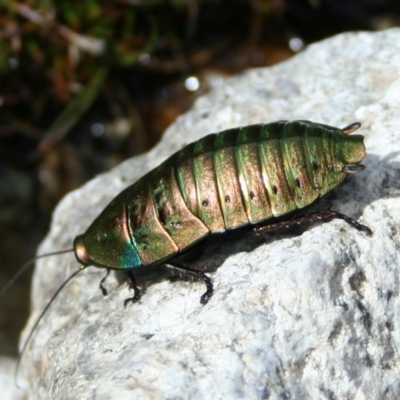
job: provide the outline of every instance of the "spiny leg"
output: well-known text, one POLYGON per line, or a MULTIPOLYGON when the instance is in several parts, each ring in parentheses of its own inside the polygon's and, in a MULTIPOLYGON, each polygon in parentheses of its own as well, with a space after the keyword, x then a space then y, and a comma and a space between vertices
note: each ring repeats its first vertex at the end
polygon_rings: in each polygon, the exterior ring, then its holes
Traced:
POLYGON ((352 218, 347 216, 347 215, 340 213, 332 209, 329 209, 321 211, 321 219, 333 219, 335 218, 344 220, 346 222, 354 228, 367 234, 368 235, 372 235, 373 233, 371 229, 368 226, 361 224, 352 218))
POLYGON ((129 302, 133 303, 139 301, 141 297, 141 293, 140 290, 137 285, 135 276, 134 275, 132 271, 125 271, 125 273, 128 279, 128 285, 129 289, 133 289, 135 294, 131 297, 124 300, 124 307, 126 307, 129 302))
POLYGON ((174 264, 164 263, 163 264, 166 268, 174 271, 178 271, 180 275, 185 276, 189 276, 193 277, 197 280, 203 280, 206 286, 207 291, 201 295, 200 302, 203 305, 207 303, 213 294, 214 289, 211 280, 207 275, 200 271, 195 269, 174 264))
POLYGON ((331 208, 327 209, 300 216, 295 217, 287 221, 283 221, 258 227, 255 228, 256 233, 260 234, 285 228, 289 228, 300 224, 304 222, 310 222, 320 220, 342 219, 354 228, 360 231, 364 232, 368 235, 372 235, 372 230, 368 227, 345 215, 336 211, 331 208))

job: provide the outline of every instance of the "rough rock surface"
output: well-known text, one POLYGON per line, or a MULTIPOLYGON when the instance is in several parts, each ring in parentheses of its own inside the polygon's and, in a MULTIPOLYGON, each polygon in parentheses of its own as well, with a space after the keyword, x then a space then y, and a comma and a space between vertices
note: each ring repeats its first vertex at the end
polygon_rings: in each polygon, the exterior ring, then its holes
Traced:
MULTIPOLYGON (((148 154, 130 160, 65 197, 55 212, 51 230, 38 253, 71 247, 72 239, 84 230, 115 194, 184 145, 208 133, 237 126, 283 119, 306 119, 340 127, 360 120, 368 154, 364 162, 368 170, 352 177, 329 197, 329 201, 339 210, 370 226, 374 233, 371 237, 352 229, 344 221, 314 224, 299 231, 297 236, 287 232, 256 237, 250 232, 234 236, 229 245, 212 241, 200 264, 215 271, 210 273, 215 286, 215 295, 205 307, 198 303, 204 288, 202 284, 182 281, 172 282, 154 268, 144 272, 141 279, 147 290, 139 303, 124 308, 122 303, 131 293, 113 272, 106 282, 109 295, 103 298, 98 285, 105 271, 94 268, 86 269, 66 287, 51 307, 35 334, 22 361, 32 399, 225 399, 231 398, 270 399, 396 399, 400 391, 400 300, 399 287, 400 265, 400 200, 400 29, 374 33, 351 33, 340 35, 311 46, 306 51, 275 67, 251 70, 233 78, 197 101, 193 109, 169 128, 160 144, 148 154)), ((72 253, 42 260, 36 268, 32 294, 33 310, 28 329, 60 283, 78 266, 72 253)))
MULTIPOLYGON (((0 356, 0 387, 1 399, 8 400, 29 400, 28 393, 16 387, 14 379, 14 375, 16 367, 17 362, 14 357, 0 356)), ((20 377, 19 385, 26 386, 26 382, 20 377)))

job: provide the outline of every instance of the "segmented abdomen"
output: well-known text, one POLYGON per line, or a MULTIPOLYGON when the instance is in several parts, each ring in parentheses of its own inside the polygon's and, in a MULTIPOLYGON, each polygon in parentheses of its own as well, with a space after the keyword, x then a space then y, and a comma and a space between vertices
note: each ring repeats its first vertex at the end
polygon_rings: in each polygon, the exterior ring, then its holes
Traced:
POLYGON ((305 121, 286 122, 281 121, 276 123, 255 125, 225 131, 215 135, 209 135, 178 152, 175 156, 175 172, 179 188, 190 211, 199 218, 213 232, 219 232, 249 224, 255 224, 270 218, 286 214, 298 208, 302 208, 310 204, 319 197, 327 167, 325 154, 331 154, 329 127, 305 121))
POLYGON ((151 264, 189 247, 209 233, 221 232, 249 224, 255 224, 309 205, 323 193, 324 181, 332 152, 331 138, 334 128, 305 121, 281 122, 262 124, 233 129, 209 135, 183 148, 137 182, 128 192, 127 201, 130 230, 143 264, 151 264))

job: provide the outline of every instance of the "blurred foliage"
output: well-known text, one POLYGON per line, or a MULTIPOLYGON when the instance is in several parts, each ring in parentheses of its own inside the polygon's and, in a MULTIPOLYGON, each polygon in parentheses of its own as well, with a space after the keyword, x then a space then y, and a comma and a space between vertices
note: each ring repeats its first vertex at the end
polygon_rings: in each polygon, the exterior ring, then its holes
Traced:
MULTIPOLYGON (((25 161, 27 156, 37 156, 48 150, 73 128, 98 98, 110 78, 129 88, 141 85, 126 73, 143 76, 143 72, 185 76, 206 64, 235 44, 247 40, 250 45, 258 42, 263 34, 275 35, 274 29, 283 35, 298 34, 309 42, 344 30, 357 29, 374 29, 385 23, 385 18, 400 12, 400 3, 396 0, 98 0, 0 0, 0 134, 3 138, 16 134, 31 139, 23 144, 28 148, 13 154, 13 161, 9 152, 0 152, 0 156, 15 162, 25 161)), ((136 98, 131 93, 127 96, 118 94, 119 102, 112 96, 103 96, 102 111, 109 115, 105 120, 133 119, 131 126, 126 126, 127 134, 134 132, 136 138, 130 147, 131 154, 140 153, 155 143, 159 136, 152 138, 142 121, 136 98), (115 116, 115 102, 124 110, 115 116)))
MULTIPOLYGON (((309 42, 340 31, 352 29, 374 29, 385 23, 385 17, 400 13, 400 3, 396 0, 131 0, 0 0, 0 136, 5 137, 15 134, 30 138, 32 142, 24 144, 37 156, 49 149, 70 131, 99 97, 107 79, 122 80, 122 86, 137 85, 126 73, 139 75, 144 72, 186 75, 206 64, 236 43, 247 39, 249 44, 257 42, 266 31, 271 37, 274 28, 285 34, 299 34, 309 42)), ((149 139, 137 108, 137 100, 130 94, 121 102, 110 96, 105 96, 103 105, 110 120, 116 119, 114 102, 125 108, 117 118, 132 119, 126 108, 135 114, 134 122, 140 127, 126 127, 129 135, 133 130, 138 138, 131 148, 131 154, 140 153, 153 144, 159 137, 149 139)), ((26 154, 21 148, 14 161, 25 161, 26 154)), ((0 156, 10 159, 10 154, 3 151, 0 156)))
POLYGON ((186 73, 207 62, 227 47, 231 30, 218 34, 229 23, 233 22, 232 16, 239 11, 248 11, 253 2, 258 12, 270 12, 283 6, 282 1, 262 0, 250 2, 242 1, 168 0, 56 0, 41 0, 9 1, 3 0, 0 4, 0 100, 3 111, 0 115, 1 134, 6 135, 16 133, 42 139, 46 128, 45 142, 40 144, 39 152, 49 148, 68 132, 79 120, 96 99, 110 73, 118 75, 122 69, 126 70, 135 67, 154 71, 172 73, 186 73), (208 53, 200 57, 197 49, 206 48, 208 53), (212 15, 219 16, 213 20, 212 15))

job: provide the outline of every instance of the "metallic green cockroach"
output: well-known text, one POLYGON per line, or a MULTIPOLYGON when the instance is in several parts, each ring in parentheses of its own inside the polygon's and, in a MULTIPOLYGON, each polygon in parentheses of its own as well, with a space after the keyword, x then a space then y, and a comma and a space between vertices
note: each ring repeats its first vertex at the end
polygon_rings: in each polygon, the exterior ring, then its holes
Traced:
MULTIPOLYGON (((84 234, 77 236, 74 242, 74 251, 77 259, 84 267, 91 266, 127 271, 131 288, 135 290, 134 296, 126 301, 137 300, 140 296, 132 271, 141 266, 162 265, 205 281, 208 290, 201 296, 201 303, 205 304, 213 294, 213 288, 210 278, 200 271, 173 263, 173 258, 211 234, 219 233, 249 225, 261 225, 260 231, 272 230, 279 227, 277 218, 308 206, 343 182, 347 175, 362 171, 365 167, 359 163, 366 156, 362 135, 348 135, 360 127, 360 123, 354 123, 342 129, 307 121, 280 121, 272 123, 252 125, 208 135, 178 151, 161 164, 119 194, 94 221, 84 234)), ((294 218, 286 225, 304 220, 341 218, 359 230, 371 233, 369 228, 344 215, 332 210, 324 210, 304 217, 294 218)))
MULTIPOLYGON (((83 269, 90 266, 126 271, 134 296, 124 302, 135 301, 141 297, 132 271, 142 266, 163 265, 168 268, 204 281, 208 290, 201 296, 200 302, 205 305, 213 293, 213 286, 209 277, 201 271, 179 265, 174 258, 211 234, 220 233, 253 224, 259 232, 271 231, 307 220, 341 218, 358 230, 371 234, 370 229, 347 216, 330 209, 293 217, 285 221, 280 218, 308 206, 343 182, 348 174, 356 173, 366 169, 360 163, 365 156, 365 149, 362 135, 348 135, 360 127, 360 123, 354 123, 342 129, 307 121, 280 121, 268 124, 260 124, 232 129, 209 135, 183 148, 118 195, 91 224, 85 233, 75 238, 73 249, 44 254, 36 258, 73 251, 81 267, 69 276, 54 294, 34 324, 21 351, 21 356, 40 321, 58 294, 83 269)), ((11 281, 0 291, 0 298, 16 279, 32 262, 20 269, 11 281)), ((15 370, 17 376, 21 357, 15 370)))

